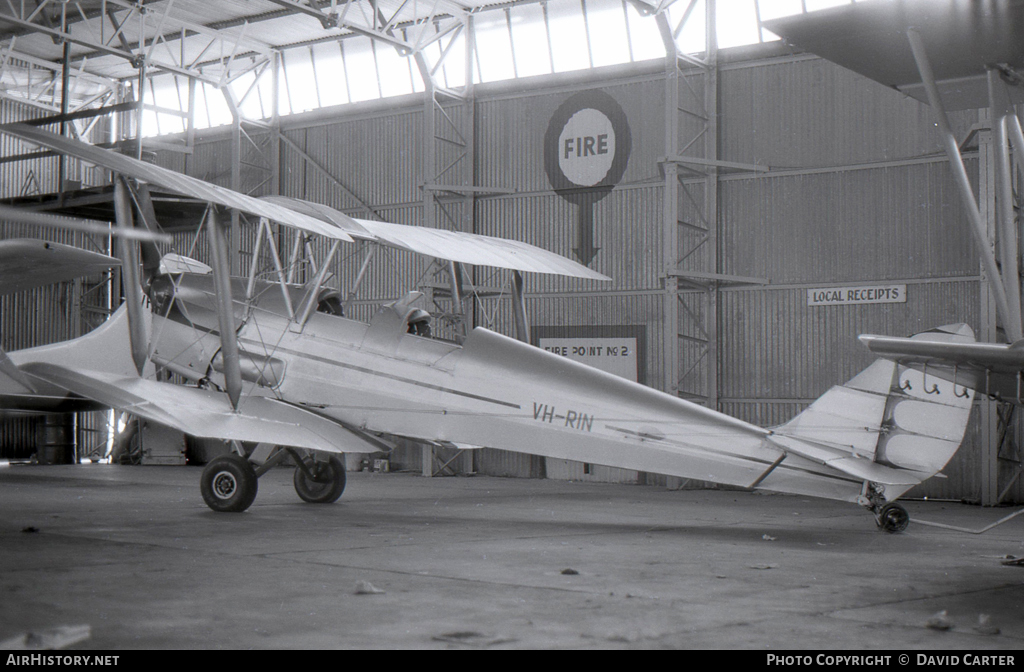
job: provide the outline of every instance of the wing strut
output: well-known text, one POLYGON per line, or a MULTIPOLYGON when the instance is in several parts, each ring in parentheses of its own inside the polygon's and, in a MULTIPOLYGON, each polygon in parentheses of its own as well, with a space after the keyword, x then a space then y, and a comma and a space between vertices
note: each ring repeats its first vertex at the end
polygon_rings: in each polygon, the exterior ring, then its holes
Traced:
POLYGON ((246 300, 250 302, 253 297, 260 256, 264 237, 269 248, 283 299, 290 320, 294 320, 296 317, 290 294, 286 286, 287 282, 275 238, 268 219, 261 216, 258 228, 257 240, 254 248, 255 252, 252 260, 246 293, 246 300))
POLYGON ((456 261, 448 261, 448 268, 452 299, 453 311, 457 319, 457 333, 456 338, 459 343, 465 340, 468 334, 465 318, 465 313, 463 299, 462 264, 456 261))
POLYGON ((345 313, 350 315, 351 307, 360 288, 371 260, 378 246, 378 243, 368 242, 366 252, 356 278, 348 294, 344 307, 345 313))
POLYGON ((525 301, 524 294, 525 282, 522 273, 518 270, 513 270, 513 307, 516 332, 518 340, 527 343, 531 342, 530 330, 525 308, 525 301))
POLYGON ((319 293, 330 267, 330 265, 340 245, 340 241, 335 241, 326 257, 321 264, 320 269, 312 286, 309 291, 308 297, 303 311, 298 324, 300 329, 304 326, 317 306, 319 293))
POLYGON ((922 40, 918 32, 912 28, 906 32, 930 105, 935 111, 945 151, 961 194, 962 203, 972 224, 972 231, 995 297, 998 312, 1001 317, 1011 342, 1022 338, 1022 325, 1019 301, 1014 311, 1008 300, 1005 287, 1001 279, 1003 275, 999 272, 994 254, 988 240, 987 227, 981 215, 959 151, 958 143, 949 124, 935 81, 932 69, 922 40))
POLYGON ((207 212, 207 225, 210 237, 211 257, 217 294, 217 306, 221 345, 221 351, 224 362, 225 387, 233 409, 237 411, 242 389, 242 382, 238 346, 233 314, 233 302, 228 253, 227 231, 216 215, 215 207, 211 204, 207 212))
MULTIPOLYGON (((148 353, 148 345, 145 341, 145 331, 142 313, 143 299, 140 275, 137 242, 122 236, 118 241, 119 256, 121 260, 123 283, 129 320, 129 329, 132 357, 138 373, 142 374, 148 353)), ((134 228, 129 192, 124 176, 116 176, 114 186, 114 207, 118 230, 127 231, 134 228)))

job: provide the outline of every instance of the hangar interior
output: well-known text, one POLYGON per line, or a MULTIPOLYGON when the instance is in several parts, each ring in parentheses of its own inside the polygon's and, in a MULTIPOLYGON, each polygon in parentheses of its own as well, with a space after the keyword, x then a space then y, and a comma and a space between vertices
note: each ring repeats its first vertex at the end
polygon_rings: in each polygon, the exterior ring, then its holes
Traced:
MULTIPOLYGON (((668 0, 515 0, 496 4, 449 0, 432 3, 290 0, 232 2, 91 0, 0 7, 0 119, 5 123, 26 120, 246 194, 292 196, 332 206, 355 217, 523 240, 573 259, 612 278, 611 282, 528 274, 520 291, 509 271, 444 265, 422 256, 359 243, 344 246, 331 262, 328 286, 339 291, 350 315, 367 321, 381 305, 418 290, 436 335, 457 341, 474 325, 509 334, 761 426, 783 424, 831 387, 851 378, 874 361, 858 334, 904 335, 965 321, 983 342, 1020 338, 1019 271, 1015 333, 1000 310, 931 105, 780 38, 764 24, 795 17, 832 17, 879 0, 668 0), (613 158, 589 190, 564 188, 572 157, 607 156, 600 135, 559 136, 555 122, 592 107, 604 110, 615 140, 613 158), (519 290, 525 298, 525 325, 511 297, 519 290), (831 300, 856 291, 856 300, 831 300)), ((1016 405, 979 398, 963 445, 943 472, 909 495, 992 505, 1024 501, 1016 405)), ((4 136, 0 140, 0 198, 19 208, 113 220, 111 173, 4 136)), ((117 271, 0 297, 0 347, 10 351, 80 336, 102 323, 122 299, 117 271)), ((429 447, 395 439, 389 468, 438 475, 470 473, 701 488, 712 484, 496 450, 429 447)), ((1020 171, 997 169, 1007 147, 987 101, 951 106, 946 115, 992 245, 1010 247, 996 230, 1006 193, 1020 193, 1020 171), (1014 183, 1004 193, 998 175, 1014 183)), ((0 420, 2 459, 58 462, 110 459, 117 418, 107 411, 0 420)), ((155 191, 156 220, 175 236, 174 252, 209 262, 202 204, 155 191)), ((149 426, 138 455, 145 464, 180 463, 218 449, 149 426)), ((230 265, 238 276, 247 273, 264 230, 259 221, 234 211, 230 220, 230 265)), ((325 252, 323 240, 279 233, 274 237, 292 280, 304 283, 319 274, 306 252, 325 252)), ((42 238, 112 254, 114 237, 46 230, 5 221, 2 236, 42 238)), ((274 273, 271 258, 259 258, 260 273, 274 273)), ((924 2, 907 2, 908 11, 924 12, 924 2)))

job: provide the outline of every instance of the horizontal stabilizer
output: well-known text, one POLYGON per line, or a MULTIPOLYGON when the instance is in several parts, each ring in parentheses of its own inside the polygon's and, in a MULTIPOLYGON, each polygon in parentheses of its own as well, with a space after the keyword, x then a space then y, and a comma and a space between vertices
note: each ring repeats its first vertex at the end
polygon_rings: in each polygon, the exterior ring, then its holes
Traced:
POLYGON ((773 435, 770 440, 787 452, 797 455, 818 463, 824 464, 857 478, 887 485, 917 485, 932 474, 891 467, 874 462, 871 458, 853 454, 849 452, 807 441, 779 435, 773 435))
POLYGON ((29 377, 62 387, 79 395, 198 437, 258 442, 333 452, 367 452, 365 446, 353 440, 353 435, 341 426, 309 411, 269 398, 253 396, 244 399, 238 411, 233 410, 227 395, 217 391, 186 387, 128 376, 91 371, 77 371, 53 364, 32 363, 21 366, 21 370, 29 377))
POLYGON ((908 337, 894 337, 865 334, 859 336, 859 340, 874 354, 906 366, 941 364, 959 364, 973 369, 1015 370, 1024 365, 1024 351, 1017 345, 975 342, 973 331, 966 323, 942 327, 908 337))
POLYGON ((0 241, 0 295, 8 294, 65 281, 84 276, 95 275, 120 265, 120 261, 116 258, 58 243, 35 239, 12 239, 0 241))

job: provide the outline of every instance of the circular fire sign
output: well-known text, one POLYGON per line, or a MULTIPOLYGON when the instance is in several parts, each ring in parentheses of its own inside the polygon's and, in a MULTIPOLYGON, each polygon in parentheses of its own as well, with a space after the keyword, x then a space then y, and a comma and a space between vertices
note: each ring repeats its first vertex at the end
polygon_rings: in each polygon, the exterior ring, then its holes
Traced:
POLYGON ((552 116, 545 137, 545 167, 550 183, 566 199, 579 205, 581 200, 594 203, 593 192, 600 191, 602 197, 621 179, 626 167, 631 149, 631 132, 624 113, 616 101, 606 93, 594 90, 575 94, 563 103, 552 116), (580 189, 589 194, 586 199, 574 198, 567 191, 578 193, 580 189))
POLYGON ((616 101, 605 92, 594 90, 575 94, 565 101, 552 116, 545 135, 544 148, 545 171, 555 192, 578 208, 577 246, 573 252, 582 263, 589 265, 599 250, 594 243, 593 206, 608 194, 621 179, 625 171, 631 149, 631 132, 624 113, 616 101))

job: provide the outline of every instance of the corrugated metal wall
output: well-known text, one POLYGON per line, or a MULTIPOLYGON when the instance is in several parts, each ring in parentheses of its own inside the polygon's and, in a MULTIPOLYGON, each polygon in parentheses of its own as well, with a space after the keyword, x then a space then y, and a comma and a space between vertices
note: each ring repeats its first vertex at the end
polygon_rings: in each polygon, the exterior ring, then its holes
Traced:
MULTIPOLYGON (((786 60, 733 64, 722 68, 719 79, 721 114, 719 129, 720 154, 725 160, 749 162, 758 159, 775 168, 808 169, 904 159, 941 152, 940 137, 934 130, 934 119, 928 106, 850 71, 818 58, 804 56, 786 60)), ((950 112, 951 124, 958 137, 963 137, 977 119, 976 112, 950 112)))
MULTIPOLYGON (((103 321, 108 292, 104 277, 98 276, 0 296, 0 347, 7 351, 48 344, 80 336, 103 321)), ((59 158, 52 156, 0 164, 0 198, 48 194, 57 191, 59 158)), ((36 452, 44 419, 40 417, 0 418, 0 459, 27 459, 36 452)), ((33 238, 62 243, 109 254, 108 242, 103 236, 89 235, 4 221, 0 223, 0 239, 33 238)), ((82 455, 92 453, 107 440, 102 432, 106 422, 104 413, 82 413, 77 423, 77 444, 82 455)), ((41 116, 38 110, 6 100, 0 102, 0 124, 41 116)), ((65 178, 91 185, 104 178, 101 171, 85 168, 77 160, 67 159, 65 178)), ((6 134, 0 134, 0 155, 9 156, 36 151, 35 147, 23 143, 6 134)))
POLYGON ((843 382, 871 363, 873 357, 856 339, 857 334, 910 334, 956 320, 978 324, 978 283, 972 279, 924 282, 902 279, 907 285, 907 302, 890 304, 808 306, 806 287, 799 286, 723 291, 721 305, 721 356, 719 369, 722 398, 729 399, 813 400, 833 385, 843 382))
MULTIPOLYGON (((719 146, 722 160, 771 166, 769 174, 723 174, 719 189, 718 270, 722 273, 767 279, 769 286, 722 290, 719 300, 721 410, 767 426, 784 422, 832 385, 849 379, 871 360, 855 338, 861 332, 906 334, 942 323, 965 321, 980 328, 978 260, 926 106, 815 57, 724 64, 720 70, 719 146), (908 285, 906 304, 808 307, 807 288, 879 282, 908 285)), ((543 135, 554 110, 574 92, 597 87, 612 96, 622 106, 631 127, 632 154, 621 184, 594 207, 595 244, 601 249, 591 266, 615 278, 610 284, 543 276, 528 277, 528 314, 533 326, 645 325, 648 382, 658 386, 664 364, 662 272, 663 208, 659 161, 665 154, 665 84, 662 73, 648 64, 609 80, 591 72, 568 84, 564 75, 529 90, 523 85, 478 85, 475 107, 476 185, 512 189, 516 193, 475 198, 474 226, 477 233, 519 238, 570 257, 578 243, 579 209, 553 192, 544 169, 543 135)), ((288 122, 282 144, 280 193, 326 203, 364 218, 367 204, 384 219, 409 224, 423 223, 421 184, 434 178, 423 170, 422 102, 398 110, 353 106, 351 115, 288 122)), ((436 280, 427 262, 391 251, 372 267, 358 296, 353 315, 367 319, 378 304, 436 280)), ((928 483, 924 495, 974 498, 978 493, 977 425, 947 471, 949 478, 928 483)), ((208 133, 189 160, 192 174, 223 184, 230 184, 230 142, 226 134, 208 133)), ((489 451, 476 454, 476 468, 486 474, 537 476, 534 460, 489 451)), ((506 333, 514 332, 507 295, 475 304, 476 322, 506 333)), ((336 262, 336 285, 346 292, 361 261, 361 250, 348 245, 336 262)), ((267 194, 266 166, 243 165, 243 185, 267 194)), ((679 89, 686 107, 699 109, 700 78, 686 76, 679 89)), ((476 283, 507 288, 507 276, 478 269, 476 283)), ((962 137, 978 117, 974 112, 952 114, 953 126, 962 137)), ((700 131, 700 124, 684 113, 680 136, 688 139, 700 131)), ((680 257, 697 241, 695 235, 681 228, 680 257)), ((683 196, 682 217, 698 222, 697 210, 683 196)), ((456 105, 445 108, 457 126, 463 122, 465 110, 456 105)), ((435 172, 451 160, 449 147, 439 150, 435 172)), ((460 202, 446 206, 456 223, 464 219, 460 202)), ((701 183, 688 184, 697 203, 704 197, 701 183)), ((183 165, 182 157, 160 156, 165 165, 183 165)), ((434 221, 452 226, 439 206, 434 221)), ((439 119, 435 130, 448 136, 447 122, 439 119)), ((977 171, 976 160, 968 156, 968 171, 977 171)), ((697 254, 694 268, 707 268, 697 254)))
MULTIPOLYGON (((774 284, 825 281, 832 282, 949 277, 977 274, 979 259, 946 162, 942 161, 884 168, 727 181, 721 186, 722 222, 719 247, 723 273, 765 278, 774 284)), ((976 161, 971 161, 968 168, 976 170, 976 161)))

